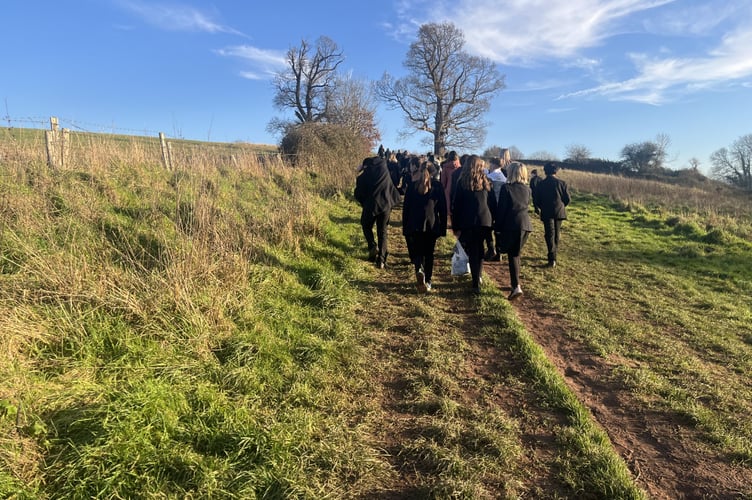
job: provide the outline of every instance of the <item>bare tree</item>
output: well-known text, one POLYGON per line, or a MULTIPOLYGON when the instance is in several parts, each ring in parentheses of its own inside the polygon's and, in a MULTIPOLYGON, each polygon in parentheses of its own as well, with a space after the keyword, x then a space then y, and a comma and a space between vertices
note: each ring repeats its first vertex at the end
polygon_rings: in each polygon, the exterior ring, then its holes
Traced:
POLYGON ((731 184, 742 188, 748 191, 752 191, 752 134, 742 136, 738 139, 728 148, 722 148, 716 151, 711 155, 710 159, 713 166, 711 170, 712 176, 718 179, 723 180, 731 184))
POLYGON ((355 131, 366 140, 372 148, 381 138, 375 119, 376 109, 375 98, 372 88, 368 82, 356 79, 349 75, 343 76, 338 76, 329 94, 326 112, 326 118, 329 123, 346 126, 349 130, 355 131))
POLYGON ((522 151, 517 148, 517 147, 513 145, 508 148, 510 153, 510 158, 513 160, 522 160, 524 155, 523 155, 522 151))
POLYGON ((487 158, 494 157, 500 157, 501 155, 502 149, 499 145, 494 145, 489 147, 483 151, 482 156, 487 158))
POLYGON ((579 144, 572 144, 566 147, 566 157, 567 161, 578 164, 586 164, 591 157, 591 152, 585 145, 579 144))
POLYGON ((288 69, 276 75, 273 84, 276 92, 273 103, 279 109, 293 109, 297 120, 301 123, 325 121, 328 100, 337 76, 337 68, 345 60, 336 43, 327 37, 321 36, 316 42, 314 47, 306 40, 302 40, 299 47, 291 47, 286 54, 288 69))
POLYGON ((559 161, 559 158, 555 154, 548 151, 543 150, 539 150, 529 155, 527 159, 533 160, 546 161, 559 161))
POLYGON ((404 114, 408 130, 412 133, 423 131, 431 134, 431 140, 423 141, 428 144, 433 143, 434 155, 443 156, 447 148, 477 149, 485 139, 487 124, 481 119, 490 107, 490 100, 505 87, 504 79, 490 59, 469 55, 464 49, 465 42, 463 33, 451 23, 431 23, 420 26, 417 40, 412 43, 403 64, 408 71, 408 75, 400 79, 395 79, 386 73, 376 85, 377 96, 393 109, 400 109, 404 114))

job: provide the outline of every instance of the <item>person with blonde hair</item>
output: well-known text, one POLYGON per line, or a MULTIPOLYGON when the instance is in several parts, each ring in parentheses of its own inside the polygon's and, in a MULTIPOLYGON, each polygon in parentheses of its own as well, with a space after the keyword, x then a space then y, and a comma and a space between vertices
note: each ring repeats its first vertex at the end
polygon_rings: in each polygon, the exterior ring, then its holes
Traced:
POLYGON ((460 171, 457 185, 453 188, 452 205, 452 228, 468 256, 472 280, 472 288, 474 293, 480 293, 480 289, 484 254, 484 243, 488 234, 492 229, 492 218, 493 196, 491 192, 491 183, 484 172, 485 163, 483 159, 476 155, 472 155, 467 158, 460 171))
POLYGON ((402 230, 406 241, 409 257, 414 266, 416 282, 416 286, 419 292, 429 292, 432 288, 432 278, 436 242, 439 237, 446 236, 447 222, 447 212, 445 192, 440 182, 434 178, 435 166, 432 162, 422 161, 417 157, 413 157, 410 162, 411 182, 407 185, 403 202, 402 221, 402 230))
POLYGON ((521 251, 532 231, 532 224, 528 212, 531 196, 531 191, 528 185, 528 174, 526 166, 519 162, 513 162, 508 165, 507 181, 501 188, 494 221, 494 229, 498 235, 501 249, 507 254, 511 286, 511 292, 507 299, 514 300, 523 294, 520 284, 521 251))

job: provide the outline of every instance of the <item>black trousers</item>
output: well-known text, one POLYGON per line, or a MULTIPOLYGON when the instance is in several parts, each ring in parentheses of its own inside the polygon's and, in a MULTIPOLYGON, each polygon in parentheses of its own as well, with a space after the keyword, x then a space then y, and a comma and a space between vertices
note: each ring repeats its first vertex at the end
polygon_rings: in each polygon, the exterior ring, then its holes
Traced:
POLYGON ((427 283, 431 281, 434 264, 434 256, 437 237, 434 233, 428 232, 417 232, 409 235, 405 235, 406 242, 410 259, 413 264, 416 273, 421 269, 423 269, 427 283))
POLYGON ((512 290, 520 284, 521 251, 525 244, 530 233, 527 231, 502 232, 500 234, 504 240, 505 244, 507 244, 506 251, 508 259, 508 265, 512 290))
POLYGON ((389 224, 391 210, 375 215, 365 211, 361 213, 361 224, 364 236, 368 245, 369 250, 373 248, 377 248, 377 262, 381 262, 386 263, 386 259, 388 254, 388 233, 387 229, 389 224), (376 226, 376 238, 375 240, 373 231, 374 225, 376 226))
POLYGON ((459 240, 468 256, 473 287, 479 287, 483 269, 484 247, 487 236, 492 231, 490 227, 477 227, 466 228, 462 229, 459 240))
POLYGON ((544 236, 548 252, 547 257, 549 264, 557 259, 557 254, 560 236, 560 233, 563 220, 561 219, 556 219, 551 218, 543 220, 544 228, 544 236))

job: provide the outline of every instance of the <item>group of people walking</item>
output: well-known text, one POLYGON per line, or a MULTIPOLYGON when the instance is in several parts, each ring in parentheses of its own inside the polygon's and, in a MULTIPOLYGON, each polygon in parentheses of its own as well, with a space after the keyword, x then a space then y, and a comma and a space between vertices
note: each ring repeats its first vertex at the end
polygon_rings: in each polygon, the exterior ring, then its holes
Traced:
POLYGON ((567 218, 566 208, 570 201, 567 184, 556 176, 559 167, 552 161, 544 165, 545 178, 538 177, 535 169, 529 179, 527 167, 520 162, 510 160, 508 150, 503 150, 500 157, 491 159, 487 168, 485 160, 477 155, 458 156, 453 150, 439 166, 433 158, 409 155, 400 159, 405 168, 398 176, 381 155, 365 159, 359 169, 354 195, 362 207, 361 225, 369 250, 369 258, 380 268, 386 267, 388 254, 388 226, 392 209, 403 198, 402 231, 406 241, 409 257, 415 269, 416 288, 421 292, 431 291, 436 242, 450 227, 468 257, 473 293, 480 293, 484 261, 501 260, 502 253, 507 255, 511 284, 510 301, 523 295, 520 280, 521 251, 533 229, 529 214, 530 203, 543 222, 548 255, 548 266, 555 267, 562 222, 567 218), (376 239, 372 232, 376 226, 376 239))

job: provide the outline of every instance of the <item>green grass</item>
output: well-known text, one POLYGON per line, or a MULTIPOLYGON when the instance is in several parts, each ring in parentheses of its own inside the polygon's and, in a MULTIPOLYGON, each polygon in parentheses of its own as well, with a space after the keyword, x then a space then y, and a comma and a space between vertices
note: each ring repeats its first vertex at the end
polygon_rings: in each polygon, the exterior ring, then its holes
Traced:
MULTIPOLYGON (((752 427, 745 422, 752 408, 752 392, 749 387, 749 377, 752 372, 752 311, 748 298, 752 292, 751 243, 729 231, 707 226, 699 217, 680 217, 658 210, 623 211, 605 198, 579 194, 572 203, 570 220, 564 224, 559 267, 553 272, 527 272, 526 279, 534 293, 563 313, 575 328, 570 334, 588 344, 594 352, 610 359, 625 359, 613 375, 625 384, 646 404, 685 418, 702 431, 708 441, 736 461, 749 463, 752 458, 752 427)), ((528 255, 546 255, 541 233, 532 238, 528 255)))
MULTIPOLYGON (((437 291, 428 302, 395 270, 380 274, 363 260, 358 206, 313 173, 279 164, 259 164, 252 155, 232 157, 210 148, 172 172, 165 171, 152 144, 80 138, 81 152, 65 170, 49 171, 33 140, 3 137, 0 165, 0 381, 0 496, 17 498, 344 498, 399 493, 418 498, 500 498, 539 497, 644 498, 628 470, 586 408, 567 387, 499 291, 488 285, 481 299, 468 298, 446 269, 437 271, 437 291), (481 375, 479 348, 493 345, 493 367, 481 375), (550 437, 539 444, 529 436, 550 437)), ((630 359, 613 373, 647 405, 683 415, 704 432, 708 442, 743 464, 750 461, 750 308, 740 298, 750 295, 749 244, 744 221, 709 224, 689 214, 630 209, 606 199, 577 193, 565 229, 560 267, 555 272, 532 270, 533 254, 541 255, 542 231, 534 235, 525 258, 525 288, 564 313, 575 328, 570 332, 600 356, 630 359)), ((404 250, 393 232, 395 259, 404 250)), ((446 239, 438 251, 448 254, 452 243, 446 239)))

